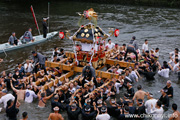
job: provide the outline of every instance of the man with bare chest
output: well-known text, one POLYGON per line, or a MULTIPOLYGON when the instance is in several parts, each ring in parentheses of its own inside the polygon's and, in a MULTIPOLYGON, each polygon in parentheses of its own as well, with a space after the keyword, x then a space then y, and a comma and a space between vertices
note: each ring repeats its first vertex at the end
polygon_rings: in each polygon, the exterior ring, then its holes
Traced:
POLYGON ((53 107, 54 113, 50 113, 48 120, 64 120, 64 119, 60 113, 57 112, 59 112, 59 108, 58 107, 54 107, 54 109, 53 107))
POLYGON ((140 85, 137 86, 138 92, 137 90, 133 98, 133 102, 136 98, 136 102, 138 99, 142 99, 144 102, 144 97, 148 95, 147 94, 146 92, 142 90, 142 86, 140 85))

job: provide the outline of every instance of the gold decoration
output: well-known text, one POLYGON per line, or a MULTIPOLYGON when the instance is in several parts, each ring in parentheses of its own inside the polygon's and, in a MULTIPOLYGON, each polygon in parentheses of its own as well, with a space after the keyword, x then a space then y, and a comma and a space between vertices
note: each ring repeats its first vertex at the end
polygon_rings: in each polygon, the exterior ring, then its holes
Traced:
POLYGON ((81 33, 81 37, 84 37, 86 35, 83 33, 81 33))
POLYGON ((96 38, 98 35, 96 32, 95 34, 96 38))
POLYGON ((86 34, 86 38, 87 38, 91 35, 88 34, 86 34))
POLYGON ((76 36, 73 36, 73 39, 76 39, 76 36))
POLYGON ((85 33, 88 32, 88 29, 85 29, 84 31, 85 33))

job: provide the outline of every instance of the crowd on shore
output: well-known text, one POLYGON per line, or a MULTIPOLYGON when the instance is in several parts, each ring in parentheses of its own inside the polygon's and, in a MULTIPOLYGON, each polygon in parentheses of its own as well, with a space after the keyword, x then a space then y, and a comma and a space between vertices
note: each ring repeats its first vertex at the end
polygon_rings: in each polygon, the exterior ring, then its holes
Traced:
MULTIPOLYGON (((135 82, 137 85, 140 77, 145 76, 147 80, 153 80, 156 73, 165 78, 169 79, 169 72, 171 71, 179 73, 180 69, 180 53, 177 47, 173 52, 170 52, 170 61, 164 61, 162 66, 158 60, 159 58, 159 48, 149 50, 147 39, 142 46, 142 50, 140 51, 138 43, 134 35, 128 45, 124 44, 122 46, 112 43, 110 39, 109 39, 107 44, 102 40, 97 41, 97 46, 96 50, 103 50, 107 52, 106 57, 110 59, 115 59, 121 61, 134 63, 135 67, 122 68, 119 64, 112 66, 108 66, 107 72, 118 74, 120 78, 104 79, 106 78, 97 77, 95 73, 95 69, 89 64, 83 68, 82 74, 76 80, 71 80, 67 78, 61 82, 59 78, 64 75, 60 68, 46 68, 45 65, 46 57, 40 53, 35 51, 32 52, 32 60, 26 60, 25 65, 19 64, 13 73, 7 73, 3 70, 0 80, 0 103, 3 103, 2 112, 6 112, 6 115, 9 120, 17 120, 17 115, 22 101, 33 104, 34 99, 39 99, 38 107, 44 109, 50 109, 46 107, 47 100, 51 99, 51 107, 52 113, 49 114, 49 120, 64 120, 64 117, 60 113, 63 111, 67 111, 68 120, 94 120, 92 119, 101 120, 108 120, 112 119, 125 120, 140 120, 147 119, 147 115, 152 117, 149 119, 158 120, 163 120, 163 114, 171 107, 173 111, 172 115, 167 119, 172 120, 180 120, 180 112, 176 109, 178 108, 177 103, 169 104, 173 97, 173 88, 171 80, 167 80, 167 82, 161 90, 161 98, 156 98, 150 91, 146 93, 143 89, 143 85, 138 85, 136 90, 133 86, 135 82), (55 78, 59 80, 57 84, 54 82, 55 78), (120 90, 124 88, 128 90, 124 92, 120 90), (123 98, 117 97, 120 93, 123 98), (53 85, 48 84, 53 81, 53 85), (14 91, 12 95, 10 91, 14 91)), ((57 47, 55 47, 53 53, 52 62, 61 62, 64 60, 65 64, 69 64, 73 63, 73 59, 67 59, 63 48, 59 51, 57 47)), ((22 120, 28 120, 28 112, 24 111, 22 115, 22 120)), ((81 51, 81 45, 76 46, 77 51, 81 51)))

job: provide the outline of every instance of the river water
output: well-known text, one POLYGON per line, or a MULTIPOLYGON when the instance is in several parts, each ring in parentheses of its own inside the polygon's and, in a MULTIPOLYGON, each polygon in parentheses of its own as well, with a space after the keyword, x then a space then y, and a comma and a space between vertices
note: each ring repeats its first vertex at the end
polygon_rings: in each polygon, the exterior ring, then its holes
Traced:
MULTIPOLYGON (((99 4, 91 3, 69 2, 50 2, 50 31, 60 30, 64 31, 67 30, 71 30, 71 36, 78 28, 77 24, 80 17, 75 13, 81 12, 92 7, 98 14, 98 24, 107 34, 109 30, 108 28, 120 28, 120 34, 118 38, 112 37, 113 42, 121 44, 129 42, 132 36, 136 36, 139 43, 139 47, 141 47, 145 39, 149 39, 149 48, 153 48, 160 47, 160 61, 161 63, 169 58, 169 52, 174 50, 175 46, 179 48, 180 44, 180 22, 180 9, 156 8, 145 7, 137 6, 124 6, 112 4, 99 4)), ((17 37, 20 37, 30 26, 33 30, 33 35, 38 35, 38 31, 36 29, 30 9, 30 5, 33 5, 39 26, 42 31, 42 18, 47 16, 47 2, 40 2, 42 3, 35 2, 31 3, 25 2, 22 3, 0 2, 0 33, 1 43, 7 42, 8 39, 11 34, 11 32, 15 31, 17 37)), ((52 56, 52 51, 55 46, 61 47, 68 51, 72 51, 72 42, 69 40, 60 40, 58 36, 55 36, 52 40, 33 46, 13 51, 7 53, 7 57, 5 57, 5 54, 0 54, 0 58, 4 58, 4 62, 0 66, 1 73, 3 70, 10 71, 14 69, 17 65, 17 63, 24 63, 26 59, 31 58, 31 51, 36 49, 40 52, 48 57, 52 56)), ((19 116, 20 118, 23 111, 27 111, 30 119, 37 120, 42 120, 47 119, 50 112, 50 101, 48 101, 46 109, 41 109, 37 108, 38 101, 33 102, 32 104, 22 103, 20 108, 20 112, 19 116)), ((156 92, 165 86, 167 80, 160 77, 157 74, 154 81, 146 81, 145 79, 141 79, 140 82, 134 85, 135 91, 138 84, 142 85, 145 91, 150 91, 155 94, 155 98, 160 98, 160 93, 156 92)), ((174 98, 170 100, 170 105, 174 102, 180 106, 180 94, 178 93, 180 90, 180 84, 178 83, 177 74, 170 73, 170 80, 172 80, 172 85, 174 88, 174 98)), ((171 107, 164 113, 172 113, 171 107)), ((0 119, 3 119, 4 113, 0 113, 0 119)), ((64 112, 61 114, 67 119, 66 113, 64 112)))

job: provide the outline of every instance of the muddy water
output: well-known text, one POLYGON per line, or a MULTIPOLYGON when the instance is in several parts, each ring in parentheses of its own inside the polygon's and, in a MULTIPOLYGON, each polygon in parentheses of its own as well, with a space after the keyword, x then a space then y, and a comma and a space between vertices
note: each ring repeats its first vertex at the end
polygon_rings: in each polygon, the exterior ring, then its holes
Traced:
MULTIPOLYGON (((50 31, 61 30, 71 30, 71 36, 78 28, 77 24, 80 17, 76 13, 92 7, 98 12, 98 24, 104 31, 108 33, 109 29, 108 28, 120 28, 120 36, 117 38, 112 37, 113 42, 121 44, 129 42, 132 36, 136 36, 139 43, 140 49, 145 39, 149 39, 149 48, 153 48, 160 47, 160 61, 161 63, 169 57, 168 53, 174 50, 174 48, 180 46, 180 22, 180 9, 153 8, 136 6, 127 6, 115 5, 83 3, 75 2, 51 2, 50 7, 51 7, 50 16, 50 31)), ((1 43, 7 42, 11 32, 15 31, 19 38, 30 26, 33 30, 33 35, 37 35, 38 31, 36 30, 35 26, 30 9, 30 5, 33 5, 37 18, 40 28, 42 29, 41 21, 43 17, 47 17, 47 2, 41 3, 36 2, 32 3, 22 3, 0 2, 0 33, 1 43)), ((40 52, 48 57, 52 56, 52 51, 55 46, 62 48, 62 46, 65 50, 72 51, 72 42, 69 40, 60 40, 58 36, 55 36, 54 38, 46 42, 33 46, 6 53, 8 54, 6 58, 4 54, 0 54, 0 58, 4 58, 4 62, 0 66, 0 71, 7 70, 5 71, 10 71, 16 67, 18 63, 23 63, 26 59, 31 58, 31 51, 36 49, 40 52)), ((50 100, 47 104, 46 109, 41 109, 37 108, 37 100, 31 104, 23 103, 21 104, 19 117, 23 111, 27 111, 30 119, 37 120, 42 120, 47 119, 50 112, 50 100)), ((156 79, 153 81, 146 81, 145 79, 141 79, 140 82, 134 85, 135 89, 138 84, 140 84, 143 86, 145 91, 150 91, 155 94, 155 98, 159 98, 161 96, 157 91, 164 87, 167 80, 160 77, 156 74, 156 79)), ((177 75, 171 72, 170 78, 173 82, 172 84, 174 88, 174 98, 170 100, 170 105, 175 101, 180 107, 180 94, 178 93, 180 90, 180 85, 178 84, 177 75)), ((61 113, 67 120, 67 116, 65 112, 61 113)), ((0 119, 3 119, 4 113, 0 113, 0 119)), ((172 113, 171 108, 165 113, 172 113)))

